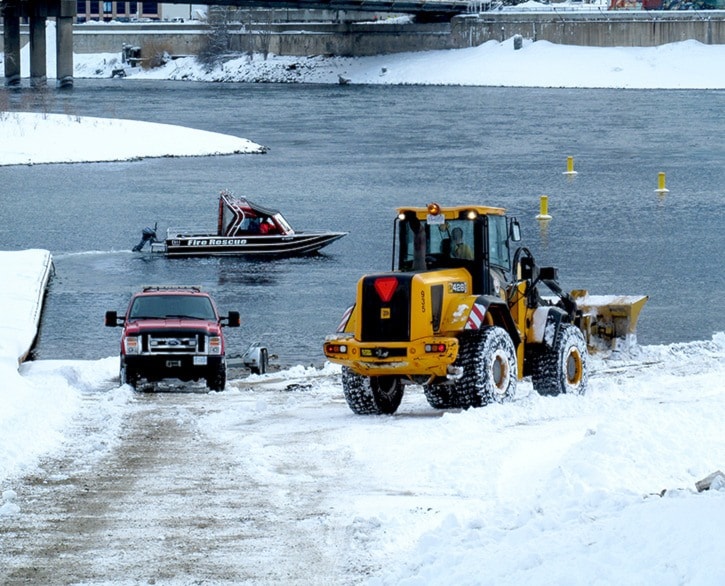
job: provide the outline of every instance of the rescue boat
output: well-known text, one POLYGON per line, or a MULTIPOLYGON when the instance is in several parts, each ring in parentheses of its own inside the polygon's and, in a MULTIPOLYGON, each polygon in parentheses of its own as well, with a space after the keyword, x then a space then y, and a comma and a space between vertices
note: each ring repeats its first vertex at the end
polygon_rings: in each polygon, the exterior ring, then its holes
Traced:
POLYGON ((169 256, 209 256, 242 255, 267 257, 282 256, 296 256, 313 254, 344 236, 348 233, 323 230, 313 230, 295 231, 279 211, 260 206, 245 198, 237 197, 225 190, 219 194, 217 231, 189 229, 168 228, 164 239, 157 238, 157 226, 144 228, 142 232, 142 239, 132 250, 140 253, 148 242, 151 252, 165 254, 169 256))

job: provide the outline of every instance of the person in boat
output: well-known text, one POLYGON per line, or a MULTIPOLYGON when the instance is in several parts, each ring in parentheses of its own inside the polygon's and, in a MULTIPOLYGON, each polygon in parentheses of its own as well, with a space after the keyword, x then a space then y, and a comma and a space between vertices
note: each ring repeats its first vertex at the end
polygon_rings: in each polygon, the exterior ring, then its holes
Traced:
POLYGON ((271 218, 267 217, 261 219, 259 226, 259 233, 264 235, 265 234, 271 234, 276 232, 274 223, 271 218))

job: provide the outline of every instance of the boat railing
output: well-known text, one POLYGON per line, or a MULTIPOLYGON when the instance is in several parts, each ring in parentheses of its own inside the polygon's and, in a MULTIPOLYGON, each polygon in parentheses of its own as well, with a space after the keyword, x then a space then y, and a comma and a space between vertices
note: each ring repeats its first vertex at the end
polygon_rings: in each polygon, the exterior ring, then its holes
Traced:
POLYGON ((216 236, 216 234, 208 228, 175 228, 171 227, 167 229, 167 239, 191 237, 216 236))

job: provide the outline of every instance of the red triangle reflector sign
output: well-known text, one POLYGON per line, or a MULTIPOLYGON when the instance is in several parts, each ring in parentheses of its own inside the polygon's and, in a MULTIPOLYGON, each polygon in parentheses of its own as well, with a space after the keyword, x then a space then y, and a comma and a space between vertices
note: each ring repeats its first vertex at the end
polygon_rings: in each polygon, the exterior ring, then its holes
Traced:
POLYGON ((376 279, 374 282, 374 287, 382 302, 386 303, 390 302, 399 282, 396 277, 382 277, 376 279))

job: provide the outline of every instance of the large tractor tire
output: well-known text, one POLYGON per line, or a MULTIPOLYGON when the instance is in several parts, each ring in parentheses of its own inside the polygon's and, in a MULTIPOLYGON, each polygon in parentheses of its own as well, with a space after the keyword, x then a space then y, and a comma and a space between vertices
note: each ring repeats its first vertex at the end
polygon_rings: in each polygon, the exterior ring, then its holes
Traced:
POLYGON ((355 373, 347 367, 342 368, 342 382, 345 399, 353 412, 360 415, 375 414, 394 414, 401 402, 403 394, 403 385, 399 377, 391 376, 382 376, 366 377, 355 373))
POLYGON ((558 395, 562 393, 577 394, 585 394, 588 382, 588 353, 585 339, 581 331, 572 324, 562 324, 551 347, 533 356, 532 375, 533 388, 541 395, 558 395))
POLYGON ((478 332, 461 338, 459 356, 455 365, 463 367, 463 374, 454 386, 458 406, 465 408, 482 406, 492 402, 503 403, 513 400, 516 392, 518 373, 516 350, 510 335, 502 328, 494 326, 484 328, 478 332))
POLYGON ((443 409, 457 407, 456 394, 455 390, 452 384, 448 383, 433 383, 429 384, 423 385, 424 394, 430 406, 437 409, 443 409))

